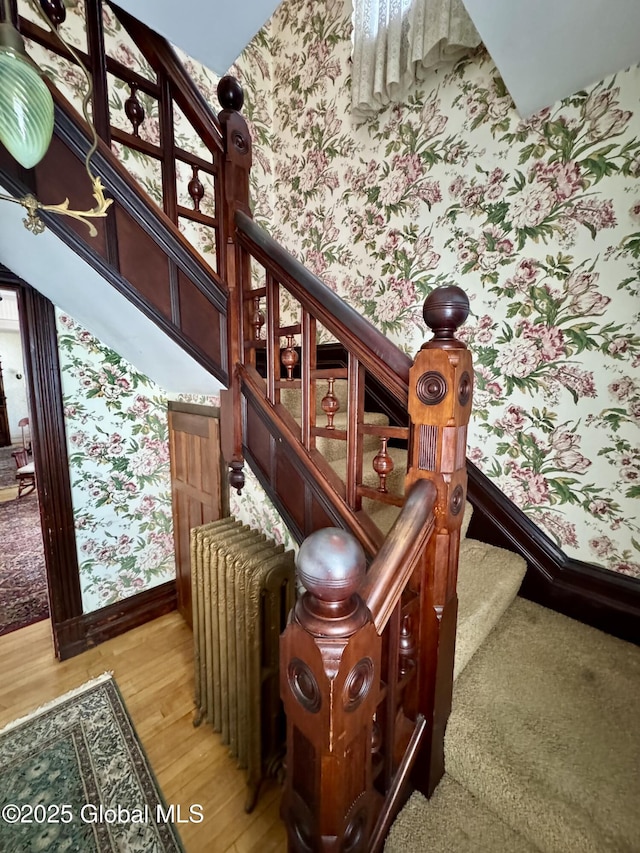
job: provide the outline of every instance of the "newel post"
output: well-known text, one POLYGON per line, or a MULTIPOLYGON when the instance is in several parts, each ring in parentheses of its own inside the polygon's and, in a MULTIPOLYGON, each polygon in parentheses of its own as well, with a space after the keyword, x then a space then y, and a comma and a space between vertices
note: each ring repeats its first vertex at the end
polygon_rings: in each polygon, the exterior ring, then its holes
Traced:
POLYGON ((418 682, 418 704, 428 723, 428 733, 420 756, 414 765, 413 784, 429 797, 444 772, 444 735, 451 708, 456 627, 458 602, 456 588, 461 525, 465 506, 467 482, 466 463, 467 430, 471 409, 473 378, 472 357, 465 344, 455 338, 456 331, 465 321, 470 310, 467 295, 457 286, 444 286, 435 289, 424 303, 424 320, 435 336, 418 352, 410 372, 409 387, 409 412, 411 420, 411 433, 406 491, 419 478, 431 479, 436 486, 435 529, 413 583, 421 598, 420 648, 418 682))
POLYGON ((250 270, 248 264, 243 263, 242 252, 236 241, 235 212, 241 210, 251 217, 249 202, 249 178, 252 161, 251 137, 245 120, 240 112, 245 101, 242 86, 234 77, 227 75, 219 81, 217 92, 222 109, 218 116, 222 130, 225 152, 218 179, 217 195, 220 221, 219 271, 228 288, 227 329, 228 340, 227 359, 230 388, 221 394, 222 420, 222 449, 225 460, 230 467, 229 484, 240 492, 244 484, 242 442, 242 416, 241 397, 236 366, 242 360, 243 312, 242 290, 250 288, 250 270))
POLYGON ((330 851, 345 853, 366 853, 375 807, 372 774, 372 739, 373 717, 379 697, 381 642, 365 605, 357 591, 365 573, 365 554, 352 534, 337 528, 319 529, 303 542, 296 561, 298 578, 308 592, 299 598, 280 643, 280 684, 287 720, 286 779, 281 811, 288 831, 288 848, 291 853, 316 853, 330 851))

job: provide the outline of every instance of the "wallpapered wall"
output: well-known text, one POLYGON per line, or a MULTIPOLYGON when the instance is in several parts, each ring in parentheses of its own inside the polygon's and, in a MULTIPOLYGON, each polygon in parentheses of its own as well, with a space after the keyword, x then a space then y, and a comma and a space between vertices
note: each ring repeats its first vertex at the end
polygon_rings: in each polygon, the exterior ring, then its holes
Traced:
POLYGON ((640 484, 640 338, 637 333, 640 311, 640 71, 636 66, 521 122, 490 58, 483 51, 448 74, 436 76, 404 106, 389 109, 356 127, 349 113, 350 12, 342 0, 329 0, 320 15, 314 2, 286 0, 275 14, 268 34, 272 93, 270 230, 330 285, 411 355, 427 335, 421 317, 421 303, 434 286, 453 281, 470 295, 473 315, 463 333, 473 350, 478 371, 468 455, 569 555, 640 578, 639 512, 640 484))
MULTIPOLYGON (((349 114, 350 11, 342 0, 327 0, 320 15, 315 3, 285 0, 268 26, 241 57, 236 68, 248 94, 245 110, 254 140, 253 198, 256 217, 323 279, 410 354, 425 340, 420 304, 436 284, 458 282, 470 295, 473 315, 464 332, 477 360, 476 392, 468 455, 568 554, 640 578, 637 500, 640 495, 640 340, 636 333, 640 287, 640 70, 634 67, 521 122, 490 58, 483 51, 446 75, 436 75, 405 104, 357 126, 349 114)), ((257 526, 267 524, 286 532, 254 482, 234 509, 257 526)), ((189 60, 188 67, 215 106, 213 75, 189 60)), ((153 196, 157 178, 141 164, 140 179, 153 196)))

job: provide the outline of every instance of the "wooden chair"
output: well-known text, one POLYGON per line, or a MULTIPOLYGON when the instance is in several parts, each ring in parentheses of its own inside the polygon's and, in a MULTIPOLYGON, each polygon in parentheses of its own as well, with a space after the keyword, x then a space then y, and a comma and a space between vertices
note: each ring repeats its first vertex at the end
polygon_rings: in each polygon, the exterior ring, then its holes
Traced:
POLYGON ((28 444, 25 438, 25 429, 29 430, 29 417, 24 417, 18 422, 18 426, 21 428, 22 436, 22 442, 23 448, 29 452, 31 451, 31 445, 30 434, 28 444))
POLYGON ((31 493, 35 488, 35 471, 34 462, 29 460, 27 449, 22 448, 12 452, 14 458, 17 466, 16 478, 18 481, 18 498, 31 493))

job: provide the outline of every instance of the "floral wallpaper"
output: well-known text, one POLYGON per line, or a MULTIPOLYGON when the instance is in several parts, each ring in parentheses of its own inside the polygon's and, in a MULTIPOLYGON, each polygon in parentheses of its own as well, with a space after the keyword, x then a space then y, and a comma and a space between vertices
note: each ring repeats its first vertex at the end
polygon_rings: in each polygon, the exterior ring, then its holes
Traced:
POLYGON ((68 316, 58 311, 57 318, 63 397, 83 607, 88 612, 175 578, 166 396, 160 389, 68 316))
MULTIPOLYGON (((280 241, 407 352, 413 355, 427 335, 420 312, 425 296, 437 285, 454 281, 469 293, 473 313, 462 333, 473 349, 476 365, 476 393, 468 456, 569 555, 640 579, 640 533, 637 520, 640 491, 640 338, 637 332, 640 309, 640 69, 633 67, 522 121, 490 57, 482 49, 446 73, 436 73, 402 105, 391 106, 371 119, 357 122, 349 115, 351 10, 343 0, 327 0, 320 15, 311 0, 286 0, 233 68, 245 86, 245 109, 254 143, 253 200, 255 215, 280 241)), ((282 522, 267 508, 268 523, 257 506, 269 507, 255 482, 243 494, 255 523, 282 530, 282 522)), ((216 109, 215 76, 185 56, 186 66, 216 109)), ((139 181, 157 198, 157 175, 139 163, 139 181)), ((194 229, 188 236, 210 257, 211 237, 194 229)), ((113 106, 121 108, 124 95, 113 88, 113 106)), ((113 39, 119 40, 118 26, 109 22, 113 39)), ((154 106, 147 104, 151 132, 154 106)))
POLYGON ((351 29, 349 4, 329 0, 322 16, 306 0, 285 0, 271 21, 269 35, 273 88, 271 233, 409 354, 415 353, 427 335, 421 315, 422 302, 434 286, 451 282, 461 285, 471 298, 472 315, 462 333, 473 349, 477 373, 473 420, 469 443, 469 457, 569 555, 640 579, 640 374, 640 180, 640 68, 632 68, 521 121, 490 57, 482 50, 445 74, 435 74, 404 105, 392 106, 371 119, 356 124, 349 111, 351 29))

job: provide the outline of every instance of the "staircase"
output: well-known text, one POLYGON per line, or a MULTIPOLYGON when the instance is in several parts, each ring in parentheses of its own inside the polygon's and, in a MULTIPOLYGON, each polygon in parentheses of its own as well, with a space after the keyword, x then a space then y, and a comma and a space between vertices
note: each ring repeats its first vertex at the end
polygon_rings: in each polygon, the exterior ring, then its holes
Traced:
MULTIPOLYGON (((445 728, 448 774, 421 820, 430 849, 441 836, 444 850, 462 850, 461 837, 478 841, 470 827, 493 821, 502 840, 486 850, 517 850, 570 851, 585 838, 604 838, 598 850, 629 850, 593 823, 567 837, 563 827, 575 823, 569 813, 553 818, 544 847, 533 820, 508 828, 514 803, 531 803, 546 782, 528 788, 510 765, 513 747, 485 754, 483 744, 502 745, 509 735, 491 728, 492 707, 504 686, 483 687, 503 665, 490 662, 495 653, 505 665, 507 683, 539 662, 537 653, 515 652, 506 641, 535 622, 547 626, 533 606, 515 600, 526 568, 523 558, 465 536, 472 510, 466 499, 466 429, 471 403, 471 361, 454 333, 466 314, 458 293, 435 299, 424 315, 435 334, 413 363, 292 258, 250 219, 248 200, 251 142, 241 114, 242 91, 227 79, 220 91, 222 113, 212 114, 167 45, 123 13, 122 19, 158 75, 156 84, 134 79, 160 100, 163 123, 161 145, 143 144, 135 134, 113 129, 100 101, 94 102, 94 118, 103 131, 95 167, 116 200, 95 244, 87 242, 81 225, 47 221, 57 234, 229 389, 223 396, 223 453, 231 469, 230 484, 241 490, 244 464, 248 462, 299 542, 328 527, 351 531, 370 564, 366 576, 352 563, 328 596, 321 596, 328 577, 303 576, 313 596, 302 598, 281 643, 282 692, 290 720, 284 812, 291 850, 377 851, 411 784, 430 795, 442 777, 445 728), (110 152, 112 139, 158 157, 163 165, 164 212, 154 206, 110 152), (174 101, 191 123, 211 155, 208 161, 176 147, 169 118, 174 101), (214 260, 209 265, 188 243, 177 226, 185 218, 211 228, 214 260), (176 162, 191 167, 193 210, 178 204, 176 162), (214 212, 202 213, 200 171, 214 178, 214 212), (336 340, 343 355, 332 364, 319 340, 336 340), (476 816, 477 824, 457 824, 464 802, 476 816), (340 694, 347 711, 334 703, 340 694), (454 679, 454 711, 449 717, 454 679)), ((65 191, 82 179, 81 157, 88 146, 86 129, 57 96, 57 127, 53 147, 34 175, 24 176, 6 158, 0 162, 3 183, 17 193, 32 183, 59 196, 63 163, 65 191)), ((393 830, 387 849, 423 850, 402 834, 404 812, 393 830)), ((128 70, 106 58, 109 72, 127 80, 128 70)), ((105 81, 106 70, 96 57, 92 69, 96 79, 105 81)), ((48 39, 32 24, 25 24, 30 38, 48 39)), ((425 805, 414 798, 405 814, 425 805)), ((319 565, 329 551, 314 555, 319 565)))

